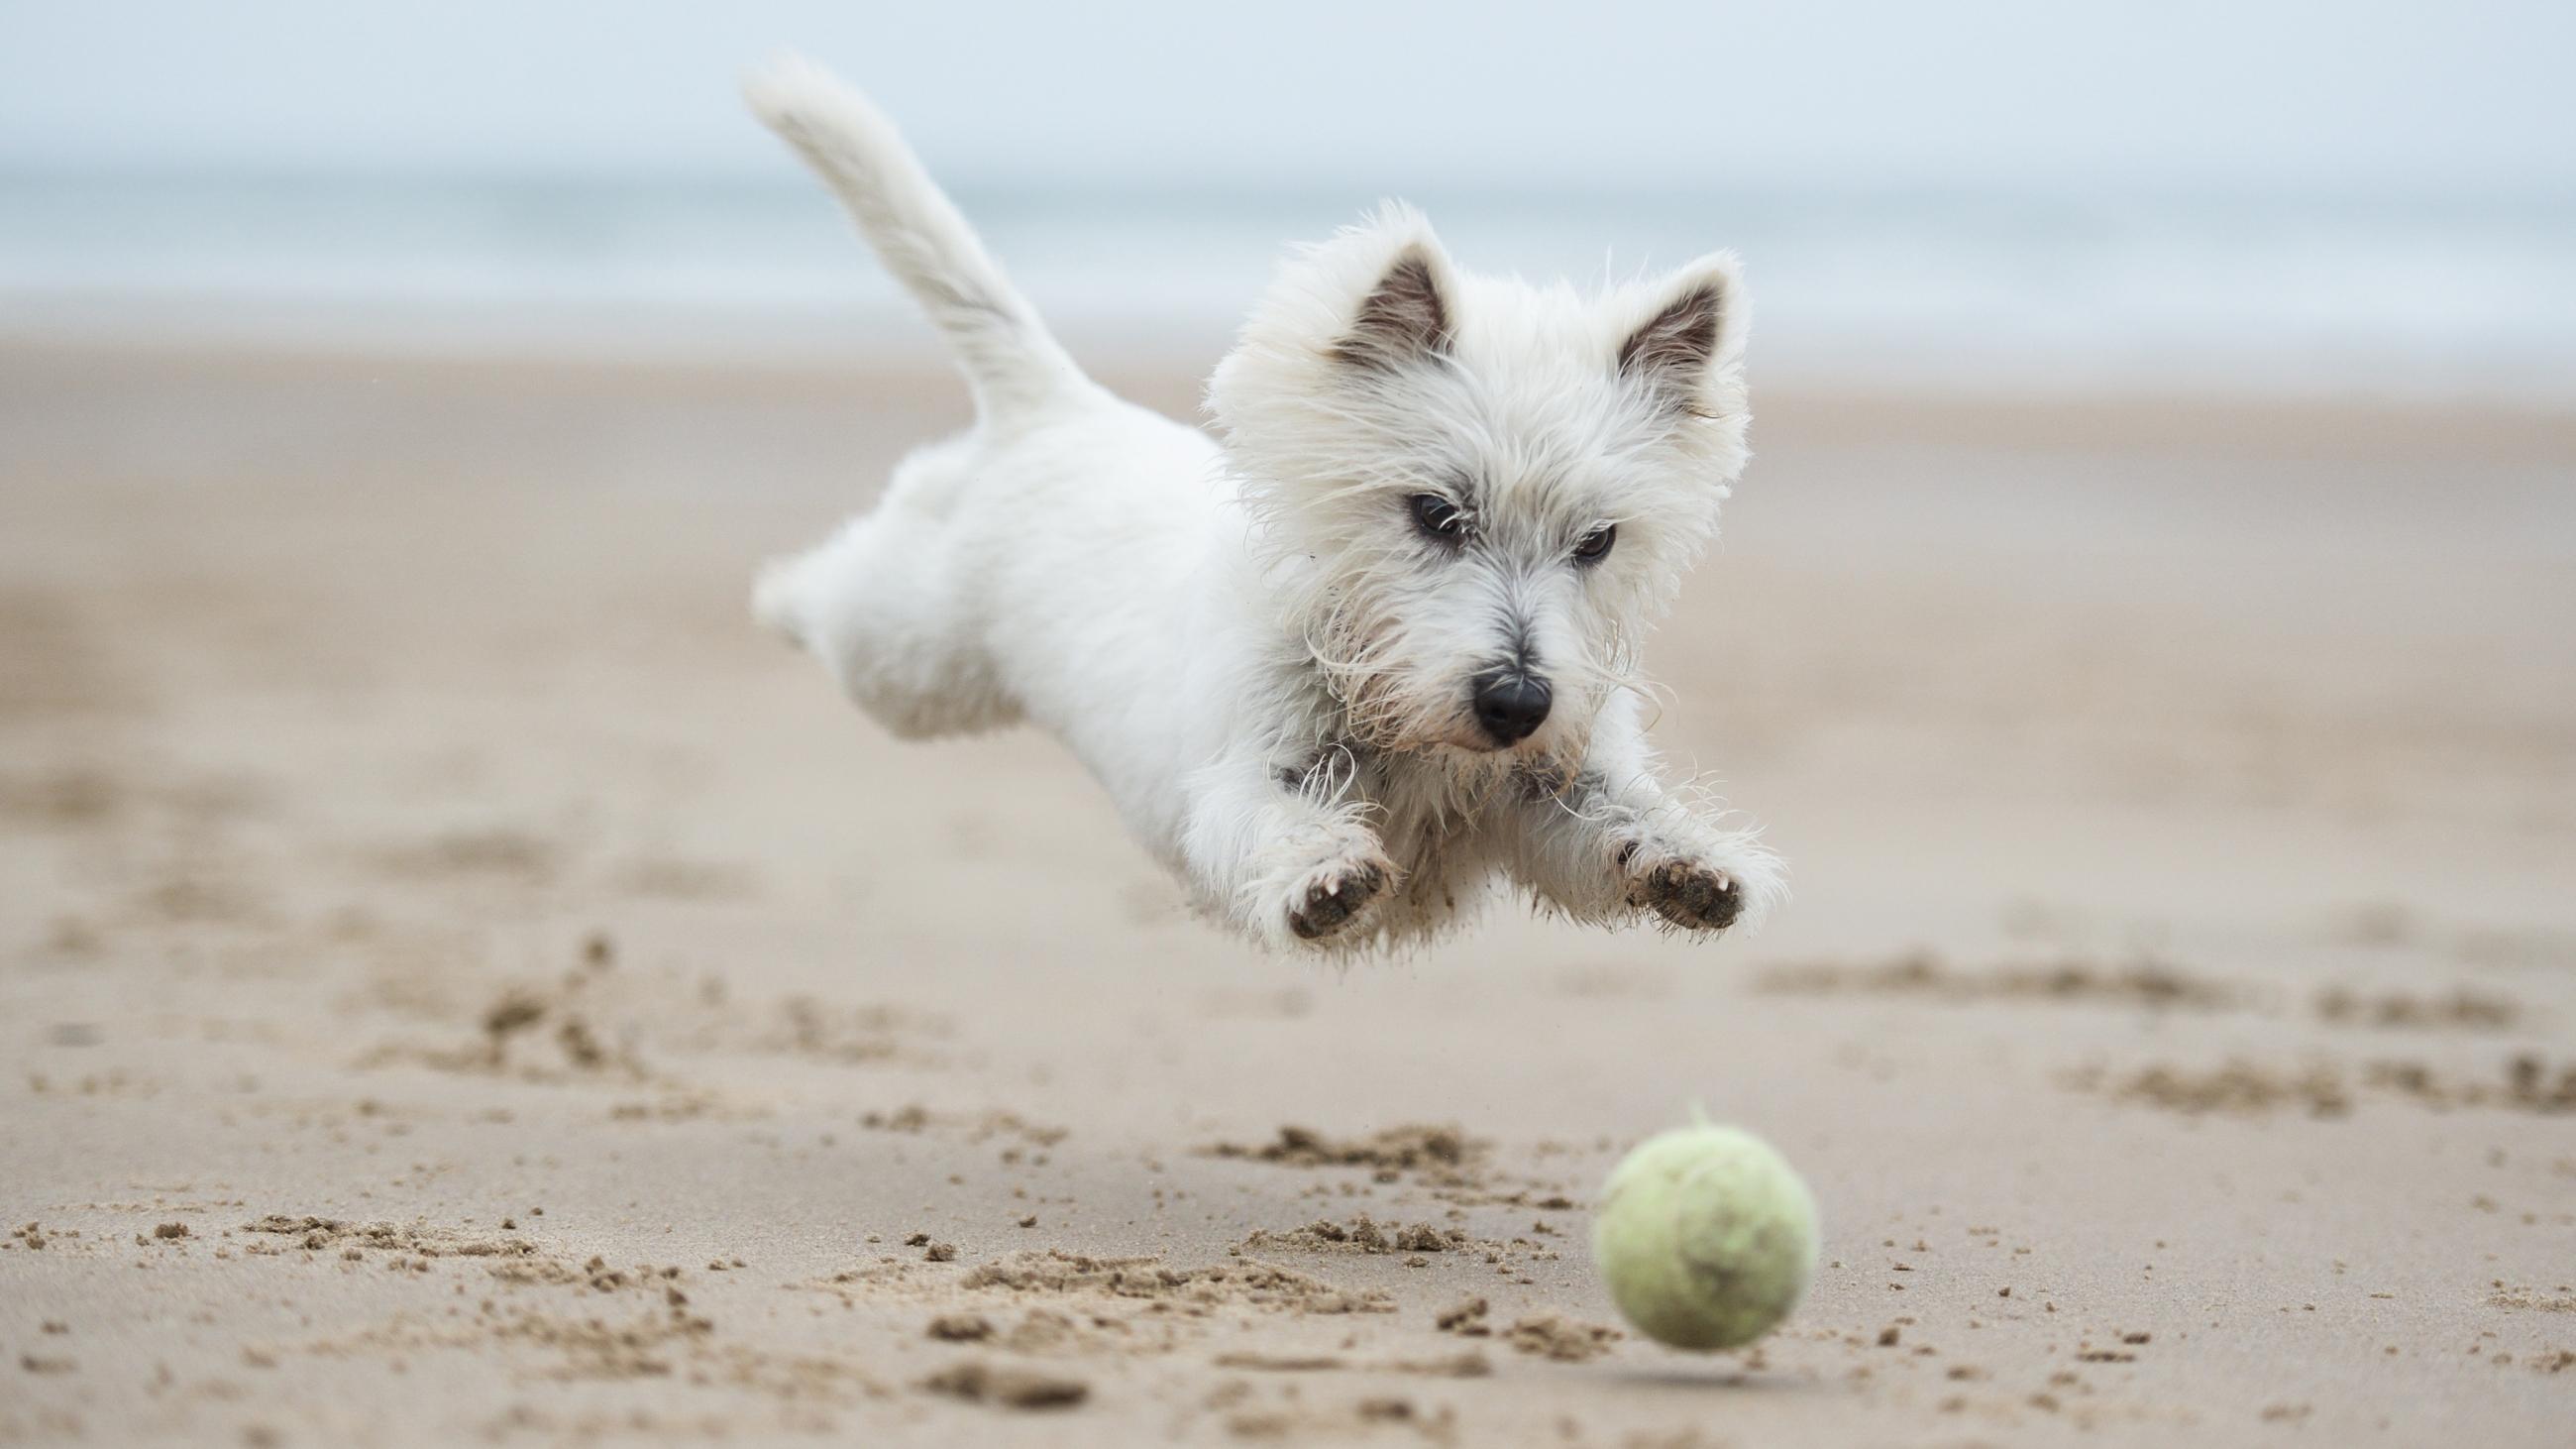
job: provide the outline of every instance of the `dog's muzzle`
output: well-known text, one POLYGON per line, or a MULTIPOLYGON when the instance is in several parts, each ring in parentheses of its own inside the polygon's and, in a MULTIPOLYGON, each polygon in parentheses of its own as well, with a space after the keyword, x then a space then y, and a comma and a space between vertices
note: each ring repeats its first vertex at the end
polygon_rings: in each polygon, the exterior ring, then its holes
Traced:
POLYGON ((1476 681, 1472 708, 1478 727, 1497 748, 1508 748, 1536 732, 1547 719, 1552 703, 1552 691, 1544 679, 1515 670, 1484 676, 1476 681))

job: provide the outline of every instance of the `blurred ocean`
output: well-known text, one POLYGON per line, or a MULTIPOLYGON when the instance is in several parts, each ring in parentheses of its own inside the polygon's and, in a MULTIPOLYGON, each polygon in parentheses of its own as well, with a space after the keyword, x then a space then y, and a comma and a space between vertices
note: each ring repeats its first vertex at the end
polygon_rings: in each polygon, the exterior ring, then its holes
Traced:
MULTIPOLYGON (((1754 300, 1761 377, 1911 387, 2493 398, 2553 407, 2576 405, 2576 199, 2322 198, 2248 194, 1753 191, 1690 195, 1551 192, 1416 194, 1471 269, 1599 279, 1726 245, 1743 253, 1754 300)), ((0 175, 0 335, 584 355, 829 356, 918 348, 927 334, 813 185, 414 182, 0 175)), ((1210 359, 1267 275, 1283 240, 1321 236, 1376 200, 1365 194, 1270 192, 980 192, 959 196, 1025 289, 1086 356, 1210 359)))

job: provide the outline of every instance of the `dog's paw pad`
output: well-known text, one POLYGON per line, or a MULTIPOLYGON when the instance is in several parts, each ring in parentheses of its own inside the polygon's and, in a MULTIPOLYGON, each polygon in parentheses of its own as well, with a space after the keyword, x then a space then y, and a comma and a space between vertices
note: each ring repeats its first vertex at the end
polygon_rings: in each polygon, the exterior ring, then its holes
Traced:
POLYGON ((1385 887, 1388 876, 1384 868, 1373 862, 1362 862, 1319 874, 1306 885, 1299 900, 1288 909, 1290 931, 1304 941, 1320 940, 1342 931, 1385 887))
POLYGON ((1670 861, 1654 867, 1639 879, 1631 896, 1636 904, 1650 908, 1671 924, 1694 931, 1720 931, 1734 922, 1743 908, 1743 896, 1736 882, 1724 872, 1686 861, 1670 861))

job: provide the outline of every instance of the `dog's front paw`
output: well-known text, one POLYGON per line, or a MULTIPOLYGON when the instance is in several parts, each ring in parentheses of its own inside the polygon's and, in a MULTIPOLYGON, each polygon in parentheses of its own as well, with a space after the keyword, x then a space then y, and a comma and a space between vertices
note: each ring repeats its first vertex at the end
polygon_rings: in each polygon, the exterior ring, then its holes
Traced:
POLYGON ((1651 909, 1673 925, 1696 931, 1719 931, 1734 923, 1742 911, 1744 899, 1738 884, 1730 875, 1709 866, 1685 861, 1673 861, 1657 866, 1640 877, 1632 893, 1632 902, 1651 909))
POLYGON ((1313 873, 1294 889, 1286 908, 1288 930, 1301 941, 1316 942, 1335 936, 1364 920, 1371 905, 1391 883, 1391 870, 1382 862, 1366 858, 1335 863, 1313 873))
POLYGON ((1635 868, 1636 847, 1622 850, 1622 868, 1633 868, 1627 898, 1630 905, 1651 910, 1671 924, 1686 930, 1716 932, 1733 924, 1744 911, 1746 899, 1742 881, 1734 873, 1711 863, 1683 857, 1666 857, 1635 868))

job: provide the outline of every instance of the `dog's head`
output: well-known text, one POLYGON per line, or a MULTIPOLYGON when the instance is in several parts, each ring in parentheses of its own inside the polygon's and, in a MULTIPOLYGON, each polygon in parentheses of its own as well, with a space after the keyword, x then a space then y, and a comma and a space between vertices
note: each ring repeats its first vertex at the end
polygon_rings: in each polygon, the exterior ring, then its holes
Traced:
POLYGON ((1715 531, 1720 505, 1745 462, 1744 305, 1732 256, 1712 254, 1660 279, 1590 296, 1458 272, 1419 213, 1395 207, 1291 259, 1214 375, 1208 399, 1312 652, 1350 713, 1353 734, 1379 750, 1502 752, 1572 760, 1581 754, 1595 716, 1632 674, 1638 636, 1669 605, 1684 570, 1715 531))

